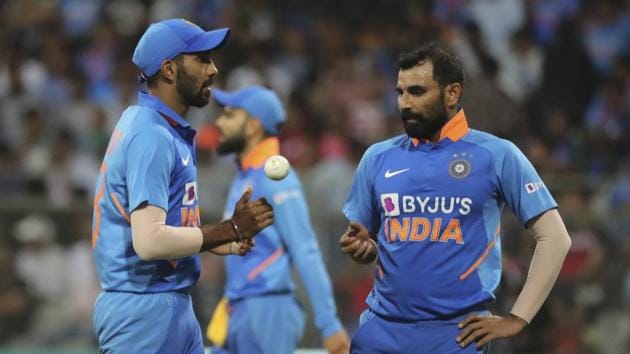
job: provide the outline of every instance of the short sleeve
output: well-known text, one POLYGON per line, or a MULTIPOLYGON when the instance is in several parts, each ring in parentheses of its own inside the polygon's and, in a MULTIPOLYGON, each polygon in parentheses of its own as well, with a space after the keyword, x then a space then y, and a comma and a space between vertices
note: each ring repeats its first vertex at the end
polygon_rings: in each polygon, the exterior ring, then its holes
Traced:
POLYGON ((172 142, 168 132, 161 127, 152 128, 142 131, 131 137, 126 149, 126 158, 125 173, 128 191, 130 212, 134 210, 140 205, 145 202, 151 205, 156 206, 168 211, 170 175, 174 165, 174 152, 172 142))
POLYGON ((380 214, 372 192, 373 186, 373 177, 372 173, 373 157, 371 153, 371 149, 368 149, 362 158, 358 166, 347 198, 342 210, 347 219, 351 221, 355 221, 360 223, 366 227, 370 233, 377 233, 380 228, 380 214))
POLYGON ((546 211, 557 207, 556 202, 531 163, 517 147, 509 141, 502 158, 498 161, 497 170, 502 195, 504 200, 512 210, 524 226, 528 221, 546 211))

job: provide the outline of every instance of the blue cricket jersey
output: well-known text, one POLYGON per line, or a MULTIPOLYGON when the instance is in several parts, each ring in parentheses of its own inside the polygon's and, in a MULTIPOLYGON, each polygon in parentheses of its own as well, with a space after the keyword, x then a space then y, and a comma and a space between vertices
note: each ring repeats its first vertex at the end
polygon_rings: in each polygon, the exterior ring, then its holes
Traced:
POLYGON ((94 260, 102 289, 108 291, 147 293, 174 291, 185 291, 197 282, 200 271, 200 260, 198 255, 178 259, 146 261, 141 260, 133 248, 129 214, 144 202, 167 211, 166 225, 195 227, 200 224, 197 189, 196 161, 194 143, 195 132, 185 120, 154 96, 140 92, 138 105, 132 106, 125 110, 115 127, 102 164, 95 192, 92 238, 94 260))
POLYGON ((311 225, 307 206, 299 179, 292 170, 284 180, 274 181, 264 175, 264 163, 268 157, 279 153, 279 143, 277 138, 266 138, 241 163, 241 167, 230 189, 224 215, 225 219, 231 217, 236 203, 249 185, 254 186, 252 200, 264 196, 274 209, 274 224, 264 229, 255 239, 256 244, 251 253, 243 257, 235 256, 226 256, 226 269, 227 275, 226 296, 231 302, 248 297, 293 291, 295 287, 292 277, 292 266, 296 267, 306 289, 315 317, 315 324, 324 338, 340 330, 342 326, 337 316, 331 283, 325 268, 314 232, 311 225))
POLYGON ((500 218, 503 206, 507 204, 523 225, 533 218, 557 205, 530 162, 512 142, 469 128, 462 109, 442 128, 440 140, 434 144, 428 142, 420 143, 404 134, 373 145, 365 153, 359 165, 343 211, 349 220, 359 222, 378 238, 378 260, 375 272, 375 285, 365 302, 375 313, 403 320, 432 320, 460 314, 492 300, 501 276, 501 256, 499 230, 500 218))

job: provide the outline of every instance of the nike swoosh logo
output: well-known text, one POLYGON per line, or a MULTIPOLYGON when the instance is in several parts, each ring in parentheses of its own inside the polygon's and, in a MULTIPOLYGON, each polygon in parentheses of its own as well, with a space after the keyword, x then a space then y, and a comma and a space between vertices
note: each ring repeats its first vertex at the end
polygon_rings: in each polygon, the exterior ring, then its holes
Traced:
POLYGON ((190 156, 191 156, 190 154, 184 159, 183 157, 181 160, 184 166, 187 166, 189 162, 190 156))
POLYGON ((391 171, 388 169, 385 173, 385 178, 390 178, 399 174, 406 172, 410 170, 410 168, 407 168, 405 169, 393 171, 391 171))

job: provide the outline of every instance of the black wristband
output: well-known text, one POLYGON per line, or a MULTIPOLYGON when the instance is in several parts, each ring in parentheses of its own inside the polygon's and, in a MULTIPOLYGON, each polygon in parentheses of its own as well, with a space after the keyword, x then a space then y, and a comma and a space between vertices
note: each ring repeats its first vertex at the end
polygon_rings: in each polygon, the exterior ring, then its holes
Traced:
POLYGON ((235 222, 231 219, 226 220, 230 223, 235 234, 237 236, 238 242, 241 242, 243 239, 238 229, 238 227, 235 222))

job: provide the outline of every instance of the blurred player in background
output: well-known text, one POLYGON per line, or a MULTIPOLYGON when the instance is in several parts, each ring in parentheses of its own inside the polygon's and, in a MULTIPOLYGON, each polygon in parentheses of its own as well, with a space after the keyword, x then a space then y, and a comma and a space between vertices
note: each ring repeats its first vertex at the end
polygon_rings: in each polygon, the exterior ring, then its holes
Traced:
POLYGON ((203 107, 210 101, 210 87, 217 72, 210 55, 212 50, 220 48, 228 38, 229 29, 225 28, 207 32, 186 20, 172 19, 152 24, 141 37, 133 54, 133 61, 142 72, 142 77, 147 81, 149 93, 139 93, 139 102, 125 111, 116 125, 103 161, 96 189, 93 222, 93 253, 103 292, 97 298, 94 311, 94 327, 101 353, 204 353, 200 327, 193 313, 189 290, 198 280, 200 269, 199 252, 210 250, 222 254, 245 253, 251 245, 251 237, 273 222, 273 209, 263 200, 249 201, 252 191, 248 190, 240 198, 231 219, 217 224, 200 226, 196 176, 195 132, 183 117, 190 106, 203 107), (230 242, 243 240, 239 247, 230 242))
POLYGON ((256 246, 247 257, 226 257, 227 282, 224 300, 218 305, 208 330, 208 335, 221 352, 249 354, 276 354, 293 353, 302 338, 304 326, 304 313, 294 294, 295 285, 292 279, 292 264, 296 267, 305 287, 313 309, 316 327, 320 330, 325 348, 329 353, 348 353, 349 339, 338 318, 331 285, 310 221, 306 202, 298 176, 293 171, 282 181, 274 181, 265 176, 263 167, 267 158, 279 153, 278 133, 285 119, 285 111, 276 93, 262 87, 253 86, 232 92, 214 90, 213 99, 225 110, 215 123, 221 134, 219 154, 236 153, 239 170, 230 190, 224 216, 229 217, 240 194, 250 185, 254 186, 254 196, 266 197, 273 206, 275 223, 257 237, 256 246), (225 322, 227 315, 229 311, 229 327, 225 322))
POLYGON ((460 60, 447 48, 435 43, 429 43, 417 49, 400 55, 397 88, 399 107, 406 134, 372 145, 365 153, 359 165, 343 212, 350 221, 347 232, 340 239, 342 250, 360 263, 369 263, 378 257, 374 287, 366 301, 369 307, 361 316, 359 328, 352 341, 351 353, 470 353, 487 352, 491 340, 516 335, 532 320, 552 288, 571 242, 554 200, 531 164, 513 143, 469 127, 463 110, 459 105, 464 83, 464 74, 460 60), (491 316, 485 306, 494 299, 493 293, 501 278, 500 215, 506 203, 522 224, 532 231, 536 244, 527 280, 508 316, 491 316))

